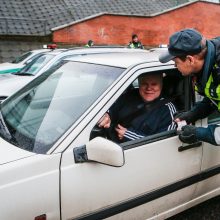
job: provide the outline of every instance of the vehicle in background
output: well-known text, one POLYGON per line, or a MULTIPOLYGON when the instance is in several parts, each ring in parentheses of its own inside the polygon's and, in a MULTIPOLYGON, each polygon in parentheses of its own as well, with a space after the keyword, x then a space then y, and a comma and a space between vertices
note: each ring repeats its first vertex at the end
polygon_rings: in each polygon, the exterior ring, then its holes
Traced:
MULTIPOLYGON (((189 77, 183 77, 171 61, 165 64, 159 62, 157 52, 149 52, 137 49, 125 51, 121 48, 121 52, 100 53, 69 57, 42 74, 6 100, 0 106, 0 178, 0 219, 4 220, 31 219, 54 220, 81 219, 105 219, 120 220, 147 219, 165 219, 195 205, 220 194, 220 148, 203 142, 184 144, 179 140, 177 130, 170 130, 120 144, 113 142, 110 135, 113 130, 98 130, 96 125, 100 119, 122 95, 140 91, 132 84, 140 77, 147 74, 164 74, 163 83, 163 97, 175 104, 176 108, 180 111, 188 111, 198 100, 189 77)), ((198 120, 196 124, 205 128, 209 124, 219 124, 220 120, 219 113, 206 120, 198 120)))
POLYGON ((16 58, 11 62, 7 62, 3 63, 0 64, 0 74, 4 74, 11 73, 19 71, 19 70, 30 62, 41 54, 45 52, 51 51, 51 49, 37 49, 39 50, 34 50, 27 52, 16 58))
POLYGON ((28 63, 28 64, 18 71, 14 73, 0 75, 0 102, 4 100, 6 98, 14 93, 25 85, 39 75, 46 71, 51 67, 56 64, 61 60, 72 56, 76 56, 89 54, 96 53, 106 53, 117 52, 117 50, 121 52, 122 51, 126 52, 129 49, 125 48, 124 49, 116 48, 108 48, 103 47, 99 48, 86 48, 64 49, 57 49, 52 51, 46 52, 40 54, 34 59, 28 63))

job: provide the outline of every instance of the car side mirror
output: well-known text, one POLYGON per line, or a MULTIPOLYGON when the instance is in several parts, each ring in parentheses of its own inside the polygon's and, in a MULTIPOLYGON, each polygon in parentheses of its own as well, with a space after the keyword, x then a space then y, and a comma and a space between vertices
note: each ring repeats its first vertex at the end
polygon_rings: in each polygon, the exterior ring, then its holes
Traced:
POLYGON ((79 163, 92 161, 112 166, 116 167, 120 167, 124 165, 124 154, 123 150, 118 144, 114 143, 113 142, 101 137, 96 137, 83 146, 74 148, 73 151, 74 156, 76 164, 77 163, 79 163))

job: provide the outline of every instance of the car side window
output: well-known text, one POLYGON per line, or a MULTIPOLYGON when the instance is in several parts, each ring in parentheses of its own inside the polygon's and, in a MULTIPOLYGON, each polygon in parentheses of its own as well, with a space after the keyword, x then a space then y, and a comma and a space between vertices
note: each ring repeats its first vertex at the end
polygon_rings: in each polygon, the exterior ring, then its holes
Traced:
MULTIPOLYGON (((107 113, 99 121, 91 133, 90 138, 91 139, 97 136, 103 136, 115 142, 121 143, 139 140, 146 138, 159 133, 163 133, 169 131, 175 131, 176 125, 173 120, 173 114, 178 110, 185 110, 184 80, 176 70, 170 70, 165 72, 160 71, 160 72, 149 73, 140 75, 137 79, 133 81, 111 107, 107 113), (147 88, 152 77, 146 77, 145 81, 140 82, 141 77, 154 74, 155 75, 159 74, 163 76, 161 81, 163 81, 160 95, 154 97, 154 93, 157 87, 147 88), (102 120, 106 120, 106 124, 110 119, 110 127, 102 125, 102 120)), ((152 85, 154 85, 155 81, 152 81, 152 85)))

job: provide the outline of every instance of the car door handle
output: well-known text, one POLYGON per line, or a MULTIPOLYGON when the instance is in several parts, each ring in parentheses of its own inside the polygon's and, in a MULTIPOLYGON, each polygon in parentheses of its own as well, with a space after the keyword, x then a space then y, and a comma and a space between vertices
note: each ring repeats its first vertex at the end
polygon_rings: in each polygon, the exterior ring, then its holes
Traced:
POLYGON ((193 148, 199 147, 203 144, 202 143, 200 140, 199 142, 197 142, 184 146, 180 146, 178 149, 179 153, 180 152, 193 148))

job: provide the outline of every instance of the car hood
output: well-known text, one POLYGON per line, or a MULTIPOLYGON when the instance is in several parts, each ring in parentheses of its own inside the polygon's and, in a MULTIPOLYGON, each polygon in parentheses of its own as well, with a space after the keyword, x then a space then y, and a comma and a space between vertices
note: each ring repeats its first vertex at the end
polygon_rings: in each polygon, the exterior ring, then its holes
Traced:
POLYGON ((19 64, 7 63, 1 63, 0 66, 0 74, 1 72, 2 71, 7 70, 11 70, 12 68, 12 70, 16 69, 20 69, 23 65, 19 64))
POLYGON ((8 74, 4 75, 0 75, 0 97, 5 96, 7 97, 11 95, 17 91, 24 86, 34 78, 34 76, 20 76, 12 74, 8 74))
POLYGON ((5 62, 6 63, 1 63, 0 66, 0 68, 9 67, 15 66, 16 64, 5 62))
POLYGON ((17 160, 27 157, 35 155, 36 154, 19 148, 5 141, 4 139, 0 138, 0 165, 11 162, 17 160))

